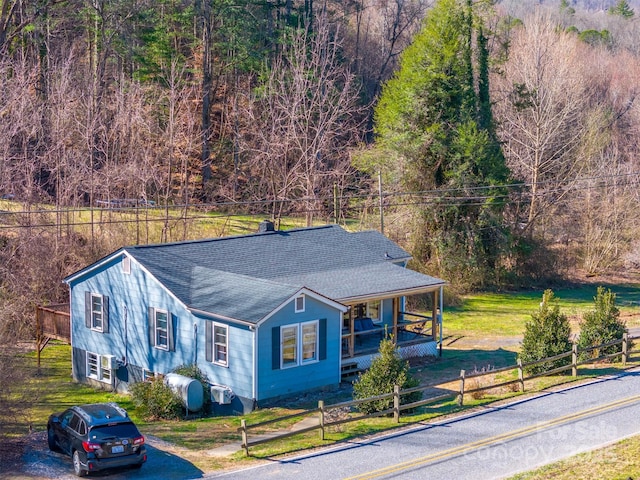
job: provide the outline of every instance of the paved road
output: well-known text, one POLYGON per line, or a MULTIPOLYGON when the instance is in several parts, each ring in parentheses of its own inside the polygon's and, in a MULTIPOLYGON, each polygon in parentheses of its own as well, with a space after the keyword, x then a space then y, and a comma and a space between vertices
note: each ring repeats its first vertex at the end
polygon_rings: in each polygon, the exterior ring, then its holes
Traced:
POLYGON ((472 414, 417 426, 395 434, 382 436, 366 441, 358 441, 342 446, 235 472, 206 475, 207 479, 219 478, 248 479, 351 479, 422 479, 427 478, 454 479, 494 479, 513 475, 581 452, 590 451, 622 438, 640 433, 640 370, 636 369, 589 383, 553 392, 548 392, 500 406, 488 407, 472 414))

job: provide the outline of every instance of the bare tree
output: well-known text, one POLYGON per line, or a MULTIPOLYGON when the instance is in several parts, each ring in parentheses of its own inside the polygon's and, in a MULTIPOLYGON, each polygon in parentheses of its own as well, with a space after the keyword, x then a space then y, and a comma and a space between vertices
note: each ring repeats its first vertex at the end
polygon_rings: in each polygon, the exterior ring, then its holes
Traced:
POLYGON ((410 43, 413 36, 419 29, 427 10, 433 4, 433 0, 354 0, 341 3, 349 22, 350 28, 346 34, 345 48, 353 62, 355 72, 360 76, 368 98, 372 100, 376 97, 383 82, 389 78, 397 65, 397 58, 404 48, 410 43))
POLYGON ((595 50, 589 60, 592 67, 584 82, 589 85, 599 107, 592 109, 589 125, 590 134, 579 153, 585 165, 584 172, 585 177, 571 204, 570 214, 575 219, 571 231, 578 237, 581 266, 589 273, 596 273, 620 265, 621 260, 633 245, 637 229, 640 225, 636 213, 640 203, 637 193, 639 180, 637 175, 639 147, 635 139, 639 132, 640 118, 640 109, 636 100, 638 89, 636 80, 640 74, 640 63, 636 57, 623 51, 613 55, 603 50, 595 50))
POLYGON ((340 61, 339 31, 332 31, 325 15, 317 16, 318 22, 312 34, 308 28, 299 30, 272 65, 268 79, 257 95, 246 101, 247 134, 244 138, 244 150, 250 161, 250 167, 256 178, 257 197, 267 196, 273 203, 273 213, 277 218, 283 199, 303 198, 307 224, 311 225, 315 212, 321 211, 321 197, 331 195, 331 184, 349 169, 348 147, 354 145, 357 140, 362 114, 357 102, 357 89, 353 76, 340 61))
POLYGON ((528 19, 514 36, 507 62, 504 66, 504 74, 496 77, 492 83, 495 89, 493 98, 497 100, 495 112, 499 127, 498 134, 503 143, 508 165, 515 177, 529 185, 529 194, 524 219, 524 229, 530 231, 539 218, 553 214, 553 207, 563 199, 582 166, 578 153, 587 130, 586 118, 589 110, 589 91, 585 79, 587 67, 583 59, 588 48, 573 36, 560 32, 548 16, 537 13, 528 19))

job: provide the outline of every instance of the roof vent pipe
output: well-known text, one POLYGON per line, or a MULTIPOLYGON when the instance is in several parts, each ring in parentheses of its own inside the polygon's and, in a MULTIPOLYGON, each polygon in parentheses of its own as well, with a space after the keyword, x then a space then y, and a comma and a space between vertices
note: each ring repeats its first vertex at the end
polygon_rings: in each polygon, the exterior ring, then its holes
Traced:
POLYGON ((275 226, 273 222, 269 220, 263 220, 259 225, 258 232, 261 233, 267 232, 271 232, 275 231, 275 226))

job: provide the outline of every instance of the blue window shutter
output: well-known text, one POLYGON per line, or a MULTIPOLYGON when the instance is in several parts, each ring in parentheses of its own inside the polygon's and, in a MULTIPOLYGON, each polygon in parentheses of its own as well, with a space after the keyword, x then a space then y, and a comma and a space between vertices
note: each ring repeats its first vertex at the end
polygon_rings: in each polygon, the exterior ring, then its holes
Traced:
POLYGON ((151 346, 155 346, 155 327, 154 308, 152 307, 148 307, 148 320, 149 338, 150 344, 151 346))
POLYGON ((276 370, 280 369, 280 327, 272 327, 272 369, 276 370))
POLYGON ((319 319, 319 360, 326 360, 327 356, 327 318, 319 319))
POLYGON ((168 313, 168 345, 169 351, 175 351, 175 332, 177 324, 177 317, 169 312, 168 313))
POLYGON ((102 297, 103 307, 103 333, 109 333, 109 298, 108 296, 104 296, 102 297))
POLYGON ((85 325, 87 328, 91 328, 91 292, 87 291, 85 291, 85 325))
POLYGON ((213 361, 213 322, 209 321, 205 321, 205 353, 206 361, 211 362, 213 361))

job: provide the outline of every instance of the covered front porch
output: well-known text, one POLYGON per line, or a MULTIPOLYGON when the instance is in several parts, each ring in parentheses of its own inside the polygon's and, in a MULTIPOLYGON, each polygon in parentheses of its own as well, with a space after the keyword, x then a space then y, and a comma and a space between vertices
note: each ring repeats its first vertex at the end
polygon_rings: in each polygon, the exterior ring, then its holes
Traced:
POLYGON ((412 293, 427 297, 430 310, 427 314, 407 311, 407 294, 389 298, 371 299, 348 304, 350 308, 343 316, 342 341, 341 351, 342 355, 343 374, 366 369, 371 365, 371 361, 378 353, 381 340, 388 336, 396 345, 400 356, 405 359, 418 357, 442 355, 442 307, 443 288, 441 284, 438 288, 412 293))

